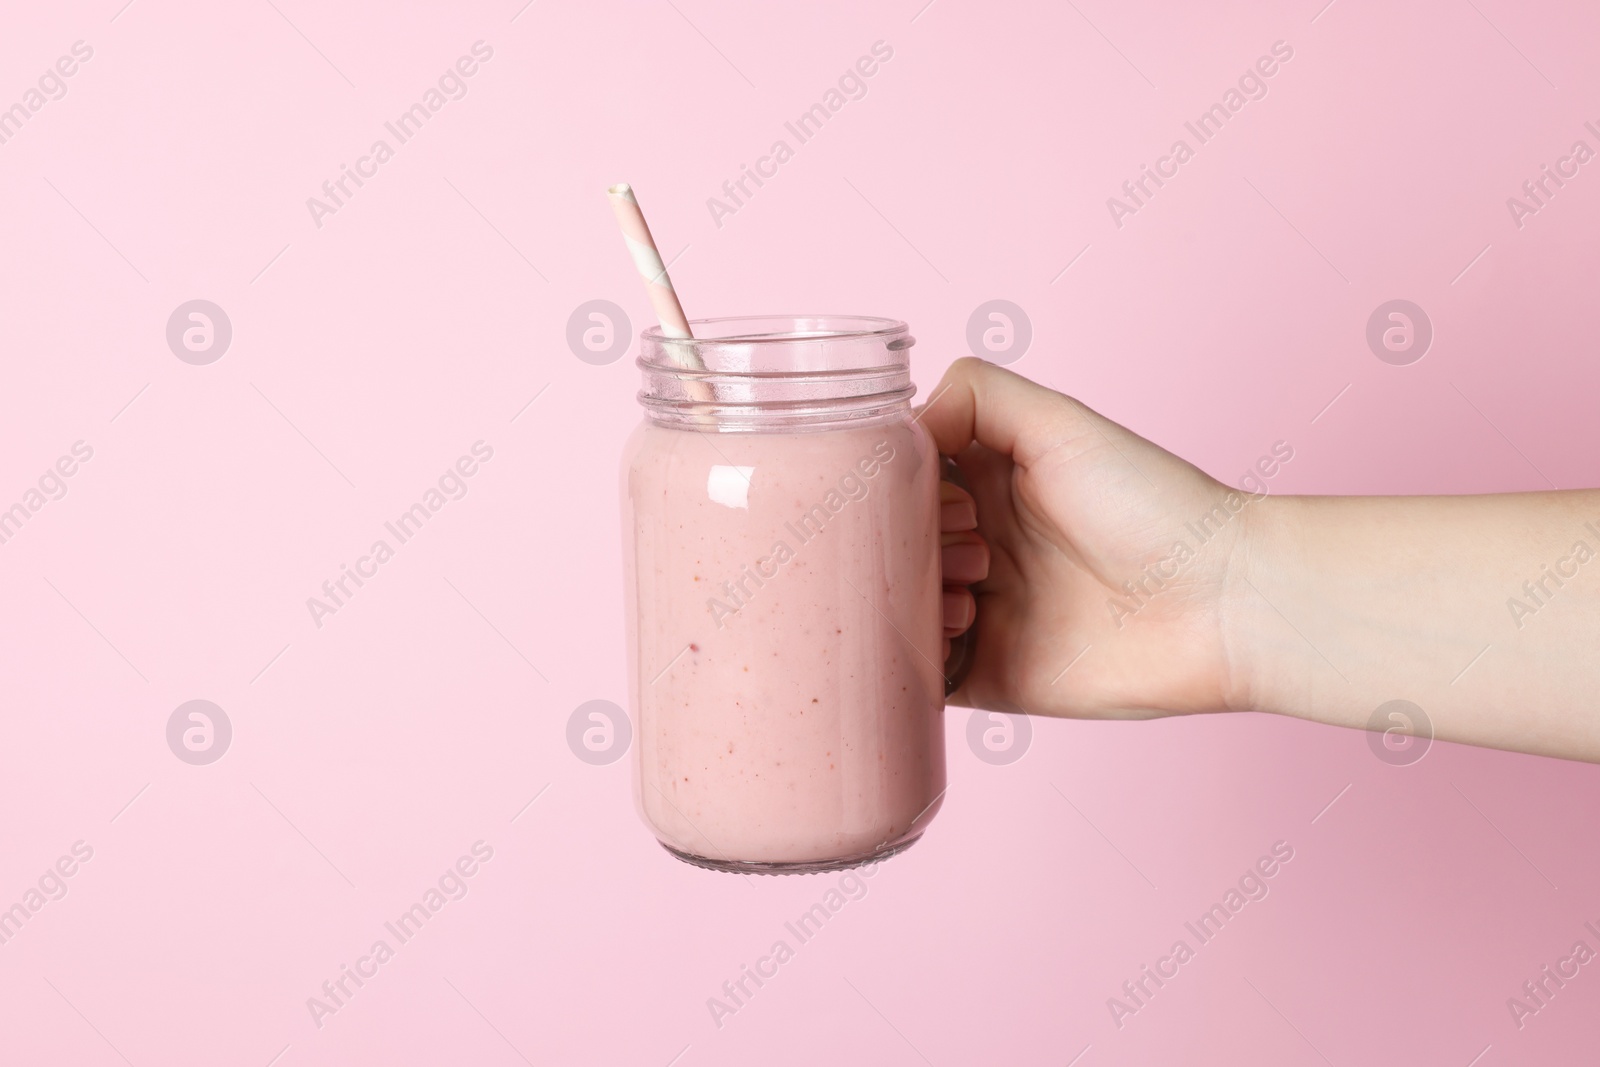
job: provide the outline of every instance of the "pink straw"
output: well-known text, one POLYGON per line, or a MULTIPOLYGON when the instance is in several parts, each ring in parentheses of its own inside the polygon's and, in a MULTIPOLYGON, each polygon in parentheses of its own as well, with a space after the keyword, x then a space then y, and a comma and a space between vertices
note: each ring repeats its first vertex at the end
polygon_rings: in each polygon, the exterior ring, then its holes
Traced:
POLYGON ((642 279, 664 334, 669 337, 689 338, 693 335, 667 271, 632 189, 627 183, 610 186, 608 195, 628 249, 642 279))
MULTIPOLYGON (((607 192, 627 247, 645 286, 663 334, 666 338, 693 339, 693 334, 656 245, 631 187, 624 182, 610 187, 607 192)), ((677 365, 689 370, 706 370, 705 364, 691 346, 680 346, 669 343, 663 346, 677 365)), ((711 402, 716 398, 708 383, 693 378, 685 383, 686 392, 699 403, 711 402)))

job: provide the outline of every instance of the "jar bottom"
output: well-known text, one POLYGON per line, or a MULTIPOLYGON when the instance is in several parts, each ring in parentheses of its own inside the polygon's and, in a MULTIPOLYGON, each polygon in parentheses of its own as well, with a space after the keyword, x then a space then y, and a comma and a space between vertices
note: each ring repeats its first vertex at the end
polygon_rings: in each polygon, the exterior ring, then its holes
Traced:
POLYGON ((917 842, 922 835, 918 834, 872 851, 835 859, 793 862, 768 862, 713 859, 682 851, 662 842, 662 847, 679 860, 704 869, 728 873, 771 875, 806 874, 846 870, 885 860, 901 853, 917 842))

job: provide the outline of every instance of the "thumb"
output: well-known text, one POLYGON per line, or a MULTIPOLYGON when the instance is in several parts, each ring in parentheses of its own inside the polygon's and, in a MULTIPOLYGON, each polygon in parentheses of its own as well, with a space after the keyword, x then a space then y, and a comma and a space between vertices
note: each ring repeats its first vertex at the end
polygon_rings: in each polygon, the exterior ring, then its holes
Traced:
POLYGON ((1081 429, 1085 412, 1071 399, 1001 367, 974 357, 963 357, 952 364, 921 410, 920 421, 930 431, 941 454, 958 455, 974 442, 1009 457, 1023 467, 1081 429))

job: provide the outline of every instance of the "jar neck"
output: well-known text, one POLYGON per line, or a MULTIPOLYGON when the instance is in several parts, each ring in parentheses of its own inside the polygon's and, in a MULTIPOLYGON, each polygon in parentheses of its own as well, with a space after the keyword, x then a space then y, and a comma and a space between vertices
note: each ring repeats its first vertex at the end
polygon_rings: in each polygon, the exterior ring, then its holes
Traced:
POLYGON ((915 391, 909 375, 909 353, 914 341, 904 324, 890 320, 841 316, 751 317, 695 321, 693 338, 668 338, 656 326, 642 333, 638 363, 643 383, 638 397, 649 421, 705 431, 797 431, 832 428, 903 416, 915 391))

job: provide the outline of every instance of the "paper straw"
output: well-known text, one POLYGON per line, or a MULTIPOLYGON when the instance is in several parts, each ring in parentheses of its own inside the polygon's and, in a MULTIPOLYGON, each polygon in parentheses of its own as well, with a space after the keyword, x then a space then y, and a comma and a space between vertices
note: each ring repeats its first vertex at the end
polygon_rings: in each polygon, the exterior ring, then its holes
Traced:
POLYGON ((631 187, 624 183, 609 187, 608 195, 628 249, 638 271, 646 286, 646 290, 664 334, 669 337, 689 338, 693 335, 657 247, 631 187))
MULTIPOLYGON (((693 334, 651 233, 631 187, 626 182, 610 186, 607 193, 628 250, 641 277, 663 333, 668 338, 692 339, 693 334)), ((691 370, 706 370, 705 364, 689 346, 679 346, 668 343, 663 346, 678 366, 691 370)), ((710 384, 697 380, 685 382, 686 391, 696 402, 710 402, 715 399, 710 384)))

